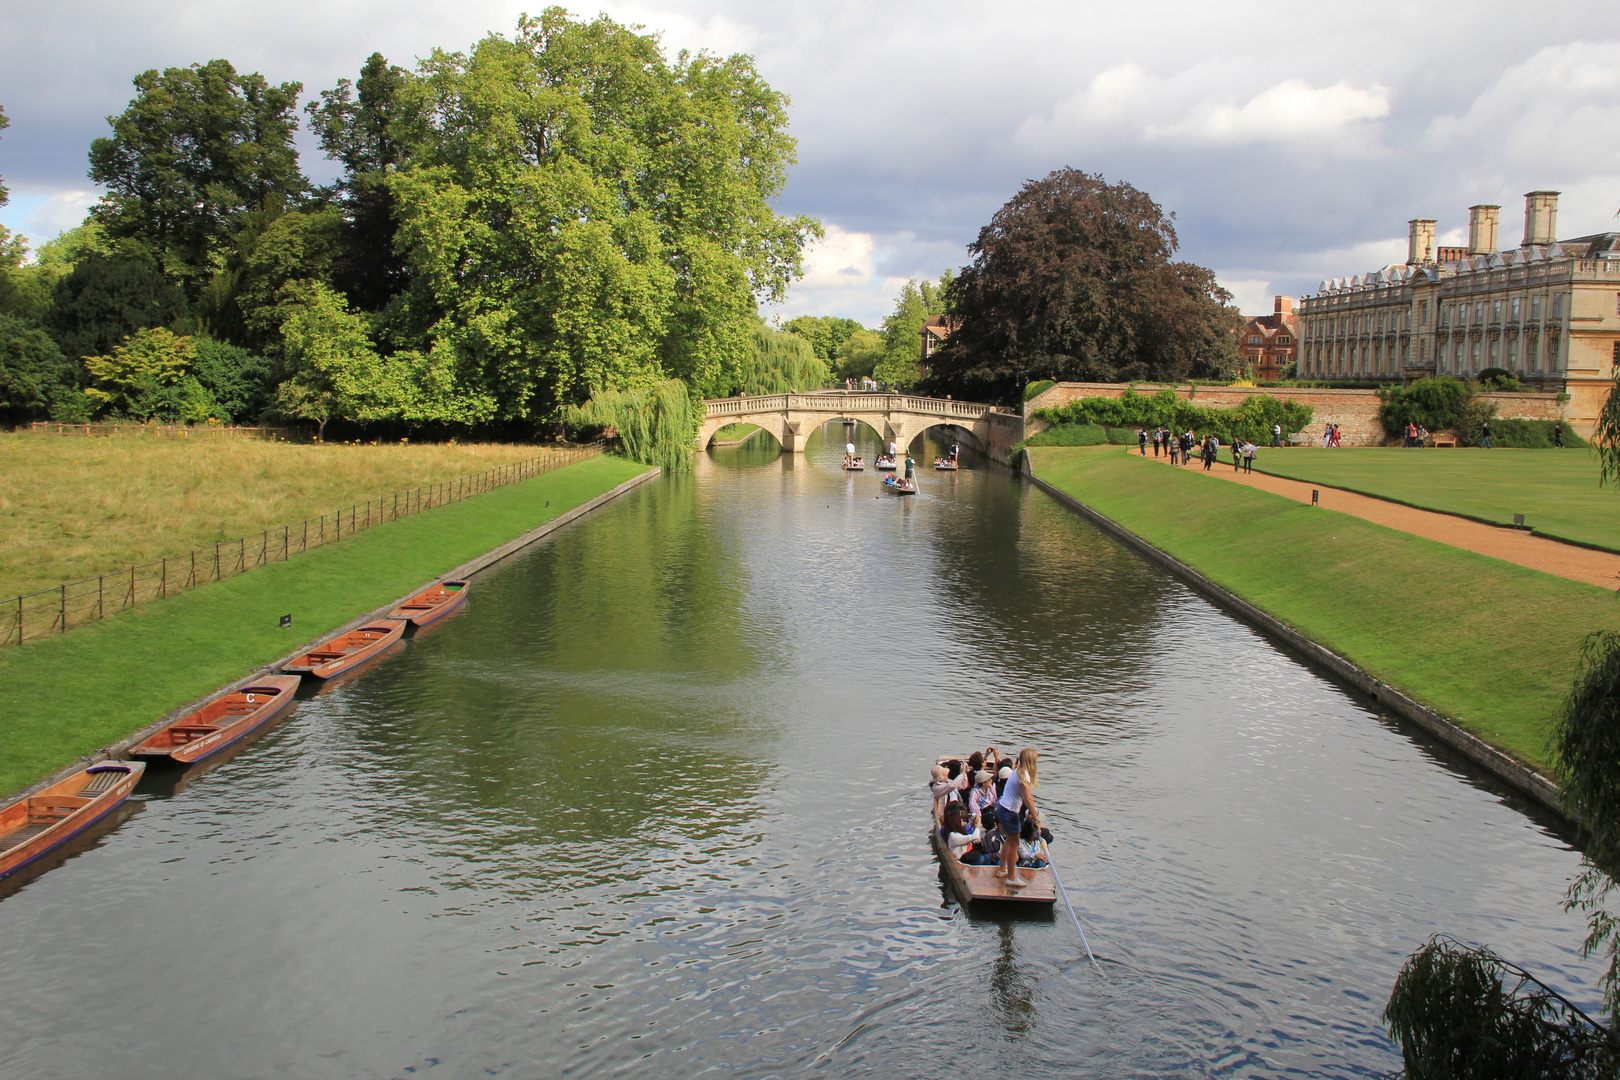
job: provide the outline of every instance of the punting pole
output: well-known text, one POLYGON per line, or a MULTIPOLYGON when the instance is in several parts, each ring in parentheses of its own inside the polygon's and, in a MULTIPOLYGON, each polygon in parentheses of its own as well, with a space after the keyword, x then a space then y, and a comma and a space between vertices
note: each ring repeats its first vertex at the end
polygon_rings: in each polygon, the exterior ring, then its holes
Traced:
POLYGON ((1046 849, 1048 867, 1052 872, 1062 898, 1080 937, 1083 945, 1091 962, 1101 970, 1100 966, 1090 948, 1088 940, 1069 899, 1067 893, 1050 852, 1049 845, 1044 845, 1046 849))

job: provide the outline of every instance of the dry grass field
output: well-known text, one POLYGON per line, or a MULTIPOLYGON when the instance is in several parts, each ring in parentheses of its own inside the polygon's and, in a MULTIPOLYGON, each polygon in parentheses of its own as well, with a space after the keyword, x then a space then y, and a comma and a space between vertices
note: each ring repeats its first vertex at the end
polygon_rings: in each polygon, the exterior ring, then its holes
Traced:
POLYGON ((406 445, 293 444, 216 436, 182 441, 134 435, 88 438, 22 432, 0 435, 0 599, 166 556, 325 513, 393 491, 440 482, 547 454, 537 446, 480 444, 406 445))

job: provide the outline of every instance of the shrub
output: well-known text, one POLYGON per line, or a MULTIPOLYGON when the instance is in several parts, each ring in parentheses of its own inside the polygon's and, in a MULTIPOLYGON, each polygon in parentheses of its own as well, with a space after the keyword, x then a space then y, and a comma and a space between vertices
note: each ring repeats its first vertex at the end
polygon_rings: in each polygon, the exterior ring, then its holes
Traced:
POLYGON ((1030 382, 1027 386, 1024 393, 1023 400, 1027 402, 1045 391, 1055 385, 1055 381, 1049 379, 1030 382))
POLYGON ((1477 377, 1482 389, 1489 391, 1515 391, 1519 389, 1521 384, 1517 376, 1505 369, 1492 367, 1482 370, 1477 377))
POLYGON ((1269 443, 1272 425, 1280 425, 1285 433, 1293 433, 1310 426, 1314 410, 1291 400, 1279 400, 1268 395, 1251 395, 1241 406, 1232 409, 1210 408, 1179 399, 1173 390, 1165 389, 1150 397, 1128 390, 1119 398, 1084 397, 1057 408, 1037 410, 1036 416, 1056 425, 1098 425, 1106 428, 1131 429, 1129 442, 1135 443, 1134 427, 1154 427, 1162 424, 1174 431, 1192 430, 1200 434, 1214 433, 1225 443, 1245 438, 1264 446, 1269 443))
POLYGON ((1542 449, 1554 447, 1553 434, 1555 428, 1562 427, 1564 445, 1571 447, 1586 445, 1567 422, 1559 421, 1512 419, 1497 419, 1492 421, 1493 445, 1505 447, 1542 449))
POLYGON ((1381 402, 1379 418, 1386 433, 1394 438, 1402 436, 1409 422, 1433 431, 1456 428, 1461 417, 1462 404, 1470 389, 1454 378, 1443 376, 1418 380, 1404 387, 1394 385, 1379 387, 1378 392, 1381 402))
POLYGON ((1060 423, 1025 440, 1025 446, 1084 446, 1101 445, 1108 442, 1108 430, 1101 425, 1080 423, 1060 423))
POLYGON ((1131 446, 1138 444, 1137 428, 1108 427, 1106 431, 1107 440, 1110 444, 1131 446))

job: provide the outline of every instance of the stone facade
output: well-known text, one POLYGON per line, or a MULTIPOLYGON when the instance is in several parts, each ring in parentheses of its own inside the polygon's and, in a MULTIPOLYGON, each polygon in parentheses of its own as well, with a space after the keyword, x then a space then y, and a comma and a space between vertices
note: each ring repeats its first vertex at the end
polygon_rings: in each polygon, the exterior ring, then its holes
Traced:
MULTIPOLYGON (((1326 423, 1339 424, 1343 446, 1375 446, 1399 443, 1386 436, 1378 419, 1380 403, 1376 389, 1337 389, 1208 387, 1082 383, 1058 383, 1025 404, 1025 434, 1032 435, 1051 426, 1033 417, 1036 409, 1054 408, 1080 398, 1093 397, 1117 398, 1133 387, 1140 395, 1151 396, 1166 388, 1174 390, 1179 398, 1210 408, 1236 408, 1253 395, 1265 395, 1298 402, 1315 410, 1312 425, 1304 434, 1318 445, 1326 423)), ((1567 420, 1557 394, 1522 391, 1481 395, 1497 403, 1501 419, 1567 420)))
POLYGON ((1569 394, 1565 417, 1582 436, 1588 436, 1614 382, 1611 370, 1620 356, 1620 232, 1554 241, 1558 192, 1538 191, 1527 194, 1524 239, 1517 249, 1498 251, 1498 206, 1482 204, 1470 208, 1470 243, 1466 251, 1433 247, 1435 221, 1421 218, 1409 222, 1409 262, 1360 276, 1323 282, 1318 294, 1301 298, 1303 351, 1298 377, 1383 383, 1435 375, 1468 378, 1487 368, 1505 368, 1539 391, 1569 394))

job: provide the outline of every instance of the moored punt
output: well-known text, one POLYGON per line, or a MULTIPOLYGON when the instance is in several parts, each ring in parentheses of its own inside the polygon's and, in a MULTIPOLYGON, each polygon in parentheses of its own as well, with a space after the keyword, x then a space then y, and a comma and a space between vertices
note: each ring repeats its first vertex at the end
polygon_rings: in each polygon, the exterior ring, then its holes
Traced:
MULTIPOLYGON (((1035 869, 1019 868, 1019 876, 1029 884, 1021 888, 1008 888, 994 873, 996 866, 980 866, 961 863, 950 851, 940 832, 941 823, 936 818, 934 799, 929 799, 930 838, 937 857, 960 901, 965 905, 975 902, 1008 902, 1051 906, 1057 899, 1055 877, 1049 868, 1035 869)), ((950 755, 937 759, 940 764, 953 759, 950 755)), ((956 760, 967 760, 965 754, 956 760)))
POLYGON ((338 637, 282 666, 282 672, 288 674, 307 674, 326 679, 351 670, 373 659, 401 639, 405 625, 404 621, 388 620, 361 627, 338 637))
POLYGON ((198 762, 226 748, 290 708, 300 681, 298 675, 271 675, 215 701, 156 732, 129 752, 132 757, 150 760, 166 759, 181 764, 198 762))
POLYGON ((446 580, 438 583, 401 604, 388 613, 388 618, 405 620, 418 627, 427 625, 450 613, 464 603, 468 594, 469 582, 461 580, 446 580))
POLYGON ((17 800, 0 809, 0 879, 64 843, 110 813, 125 800, 145 769, 144 763, 119 761, 93 765, 35 794, 17 800))

